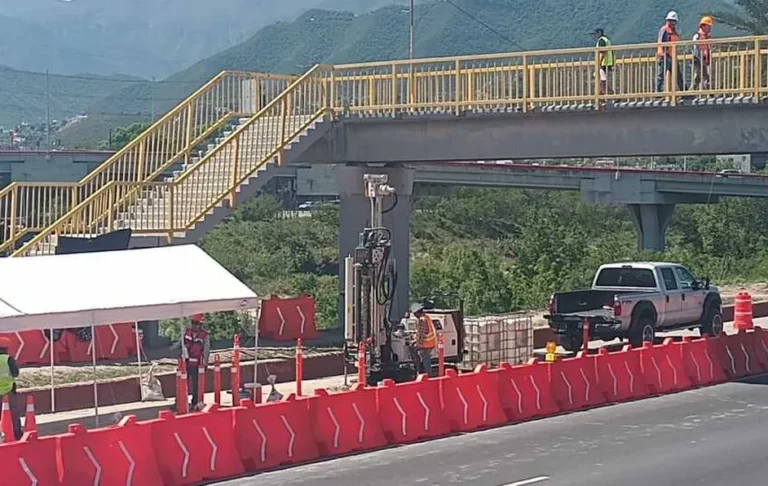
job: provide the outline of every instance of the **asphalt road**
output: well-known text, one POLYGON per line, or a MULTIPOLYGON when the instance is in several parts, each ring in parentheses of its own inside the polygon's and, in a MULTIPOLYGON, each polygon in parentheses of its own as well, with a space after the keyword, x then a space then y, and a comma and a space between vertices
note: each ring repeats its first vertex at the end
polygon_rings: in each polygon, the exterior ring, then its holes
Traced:
POLYGON ((744 382, 730 383, 661 397, 614 405, 557 417, 317 463, 220 483, 229 486, 259 485, 367 486, 471 484, 477 486, 581 486, 724 486, 768 484, 768 374, 744 382))

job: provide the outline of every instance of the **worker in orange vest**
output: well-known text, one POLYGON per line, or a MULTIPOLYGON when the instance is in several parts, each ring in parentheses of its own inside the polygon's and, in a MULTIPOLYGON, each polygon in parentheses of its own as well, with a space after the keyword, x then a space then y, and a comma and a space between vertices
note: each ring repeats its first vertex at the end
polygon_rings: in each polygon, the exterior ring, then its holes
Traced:
POLYGON ((22 436, 23 431, 21 425, 20 414, 18 408, 16 386, 16 379, 19 375, 19 369, 14 357, 10 355, 9 350, 11 343, 8 337, 2 336, 0 339, 0 401, 1 403, 5 395, 9 396, 15 440, 19 440, 22 436))
POLYGON ((668 72, 671 75, 675 62, 677 65, 677 78, 676 80, 678 91, 683 91, 683 74, 680 63, 677 60, 677 54, 674 48, 669 44, 681 41, 680 36, 677 30, 677 24, 679 20, 678 14, 674 11, 670 11, 666 17, 665 24, 660 28, 657 39, 657 57, 658 61, 657 76, 657 91, 662 93, 665 89, 665 77, 668 72))
POLYGON ((181 340, 182 357, 185 358, 188 378, 188 392, 192 395, 191 408, 194 409, 198 404, 198 388, 199 368, 201 361, 204 367, 208 365, 210 353, 210 335, 203 329, 204 321, 204 314, 196 314, 191 317, 192 325, 186 328, 181 340))
POLYGON ((711 31, 713 24, 713 20, 711 16, 703 16, 700 21, 698 29, 692 40, 698 42, 694 47, 693 70, 693 79, 692 90, 698 90, 700 86, 704 89, 709 89, 710 83, 711 42, 708 41, 712 38, 711 31))
POLYGON ((423 304, 417 303, 412 306, 411 312, 418 321, 417 326, 416 339, 415 343, 420 363, 421 372, 431 375, 432 371, 432 355, 436 345, 436 333, 434 324, 429 316, 425 313, 423 304))

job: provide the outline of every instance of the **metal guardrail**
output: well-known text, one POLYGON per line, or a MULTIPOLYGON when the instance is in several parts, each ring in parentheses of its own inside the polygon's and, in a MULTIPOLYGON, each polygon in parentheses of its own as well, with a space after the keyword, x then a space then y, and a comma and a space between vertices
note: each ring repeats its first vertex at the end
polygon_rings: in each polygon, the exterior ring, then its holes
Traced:
POLYGON ((555 50, 343 65, 334 66, 332 73, 332 107, 338 114, 391 115, 431 113, 486 113, 490 110, 527 112, 553 106, 582 106, 586 109, 598 110, 607 102, 661 102, 674 107, 684 98, 740 97, 755 102, 768 95, 768 36, 719 39, 710 41, 712 54, 709 86, 699 85, 696 90, 692 84, 696 73, 693 52, 698 43, 691 41, 669 44, 671 69, 662 77, 660 90, 658 84, 659 61, 656 44, 617 45, 602 49, 588 48, 555 50), (606 92, 601 92, 599 54, 609 50, 613 52, 615 61, 606 92), (679 89, 678 78, 684 88, 679 89))
POLYGON ((165 216, 133 221, 134 233, 163 233, 170 239, 194 226, 208 211, 228 197, 233 200, 236 189, 269 161, 280 157, 289 143, 326 112, 335 117, 394 117, 429 114, 451 114, 577 110, 602 110, 607 103, 626 108, 649 106, 674 106, 691 99, 699 103, 759 103, 768 98, 768 36, 711 40, 710 85, 694 87, 693 41, 669 44, 670 69, 658 77, 657 44, 619 45, 604 49, 584 48, 327 66, 317 66, 282 90, 291 78, 243 73, 222 73, 74 187, 62 184, 55 197, 41 193, 39 203, 29 204, 19 214, 20 185, 12 185, 0 192, 0 214, 9 213, 10 220, 47 222, 31 214, 60 215, 59 204, 72 209, 46 228, 5 224, 0 249, 6 249, 25 232, 44 230, 13 255, 51 252, 42 242, 52 234, 93 235, 114 229, 122 211, 130 213, 142 194, 161 191, 165 216), (256 107, 262 109, 170 183, 153 182, 162 171, 181 159, 191 163, 190 150, 232 118, 256 107), (600 51, 612 51, 616 60, 605 91, 600 84, 600 51), (259 93, 265 83, 273 87, 274 99, 259 93), (73 192, 65 204, 60 192, 68 188, 73 192), (255 88, 244 89, 244 81, 255 88))

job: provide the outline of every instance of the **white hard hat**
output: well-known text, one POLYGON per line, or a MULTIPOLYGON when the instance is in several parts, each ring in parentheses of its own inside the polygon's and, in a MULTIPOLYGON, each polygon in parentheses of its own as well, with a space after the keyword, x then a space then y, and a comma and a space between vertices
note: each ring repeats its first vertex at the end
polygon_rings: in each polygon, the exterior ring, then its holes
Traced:
POLYGON ((679 21, 678 15, 676 11, 671 11, 667 14, 666 19, 666 20, 679 21))

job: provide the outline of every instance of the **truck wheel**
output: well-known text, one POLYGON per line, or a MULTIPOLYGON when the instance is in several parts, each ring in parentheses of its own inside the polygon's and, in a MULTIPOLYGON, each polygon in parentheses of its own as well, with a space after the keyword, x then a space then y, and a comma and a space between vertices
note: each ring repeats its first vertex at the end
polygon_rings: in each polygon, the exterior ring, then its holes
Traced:
POLYGON ((701 336, 708 335, 714 337, 720 336, 723 332, 723 323, 721 311, 716 305, 708 305, 703 315, 700 330, 701 336))
POLYGON ((630 345, 634 347, 641 347, 644 341, 653 343, 655 336, 654 320, 650 317, 645 316, 633 323, 628 336, 630 345))
POLYGON ((566 351, 573 352, 581 351, 583 344, 582 334, 572 334, 567 334, 560 336, 560 344, 566 351))

